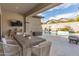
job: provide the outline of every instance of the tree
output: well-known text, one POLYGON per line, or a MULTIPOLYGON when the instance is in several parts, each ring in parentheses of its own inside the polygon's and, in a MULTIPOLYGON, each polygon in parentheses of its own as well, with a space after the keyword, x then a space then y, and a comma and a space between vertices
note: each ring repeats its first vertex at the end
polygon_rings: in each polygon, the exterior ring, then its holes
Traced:
POLYGON ((79 14, 76 18, 76 21, 79 21, 79 14))

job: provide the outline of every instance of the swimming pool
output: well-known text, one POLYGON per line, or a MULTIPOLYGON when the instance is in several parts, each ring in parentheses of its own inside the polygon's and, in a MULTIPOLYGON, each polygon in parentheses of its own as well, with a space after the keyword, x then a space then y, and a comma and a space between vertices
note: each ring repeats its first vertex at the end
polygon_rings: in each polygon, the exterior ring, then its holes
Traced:
POLYGON ((68 36, 69 34, 69 32, 67 31, 57 31, 59 32, 53 31, 43 31, 43 35, 59 35, 63 36, 61 35, 68 36))

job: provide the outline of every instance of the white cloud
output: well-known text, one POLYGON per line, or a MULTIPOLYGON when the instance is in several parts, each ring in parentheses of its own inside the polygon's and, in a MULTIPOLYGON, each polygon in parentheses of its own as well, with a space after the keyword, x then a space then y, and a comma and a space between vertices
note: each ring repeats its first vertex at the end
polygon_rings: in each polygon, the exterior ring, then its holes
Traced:
POLYGON ((54 17, 50 17, 49 20, 54 19, 66 18, 74 18, 77 14, 78 16, 79 12, 75 13, 77 12, 73 12, 71 13, 67 13, 58 15, 54 17))
POLYGON ((62 4, 53 8, 52 8, 46 11, 51 11, 55 9, 66 8, 67 8, 72 5, 74 4, 69 3, 66 3, 62 4))
POLYGON ((44 14, 40 13, 38 14, 36 15, 38 16, 42 16, 44 14))
POLYGON ((74 12, 72 13, 61 14, 55 17, 59 18, 63 18, 61 17, 65 18, 74 17, 74 12))
POLYGON ((55 17, 50 17, 49 20, 56 19, 58 18, 55 17))
POLYGON ((60 5, 55 7, 48 10, 46 11, 51 11, 55 9, 59 9, 62 8, 62 9, 70 7, 72 5, 76 5, 78 3, 64 3, 60 5))
POLYGON ((71 6, 72 5, 74 4, 72 4, 67 3, 63 5, 63 8, 67 8, 71 6))
POLYGON ((46 11, 53 11, 55 9, 59 9, 58 5, 57 7, 52 8, 46 11))
MULTIPOLYGON (((62 4, 53 8, 47 10, 47 11, 51 11, 50 12, 54 10, 55 9, 60 9, 61 8, 62 9, 67 8, 72 5, 76 5, 78 3, 66 3, 62 4)), ((43 13, 39 13, 39 14, 36 15, 38 16, 44 16, 44 14, 43 13)), ((46 12, 46 11, 45 10, 45 12, 46 12)))
POLYGON ((45 19, 41 19, 41 23, 42 21, 43 23, 49 20, 45 19))

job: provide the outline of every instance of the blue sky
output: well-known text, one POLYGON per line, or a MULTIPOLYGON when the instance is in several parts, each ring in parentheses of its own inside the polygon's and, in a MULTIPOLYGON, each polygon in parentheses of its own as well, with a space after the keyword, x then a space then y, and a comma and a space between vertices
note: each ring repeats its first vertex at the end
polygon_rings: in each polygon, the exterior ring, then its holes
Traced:
POLYGON ((62 4, 53 8, 50 9, 38 14, 39 15, 46 17, 43 19, 45 21, 53 19, 68 18, 73 18, 77 15, 79 14, 79 3, 64 3, 66 4, 62 4))

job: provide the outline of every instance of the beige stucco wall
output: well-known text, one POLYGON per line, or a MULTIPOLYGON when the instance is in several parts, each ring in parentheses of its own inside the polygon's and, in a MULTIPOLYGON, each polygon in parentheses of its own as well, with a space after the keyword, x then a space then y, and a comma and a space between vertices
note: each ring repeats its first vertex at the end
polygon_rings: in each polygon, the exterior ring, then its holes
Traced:
POLYGON ((29 33, 32 31, 33 33, 33 31, 36 32, 41 32, 42 31, 41 20, 40 18, 34 18, 30 16, 28 17, 26 17, 26 22, 30 22, 28 23, 26 23, 26 32, 29 33))
MULTIPOLYGON (((4 34, 8 29, 12 29, 16 27, 11 27, 8 22, 10 21, 8 20, 19 20, 23 22, 23 16, 19 14, 6 11, 2 11, 2 33, 4 34)), ((20 28, 24 28, 22 27, 17 27, 20 28)))
MULTIPOLYGON (((19 20, 23 22, 23 16, 19 14, 6 11, 2 11, 2 33, 5 34, 7 30, 15 28, 16 27, 11 27, 8 22, 10 20, 14 19, 15 20, 19 20)), ((26 23, 26 33, 30 34, 30 31, 39 32, 41 32, 42 31, 41 20, 40 18, 34 18, 30 16, 26 17, 26 22, 30 22, 28 23, 26 23)), ((17 27, 18 29, 21 28, 23 29, 23 27, 17 27)))

